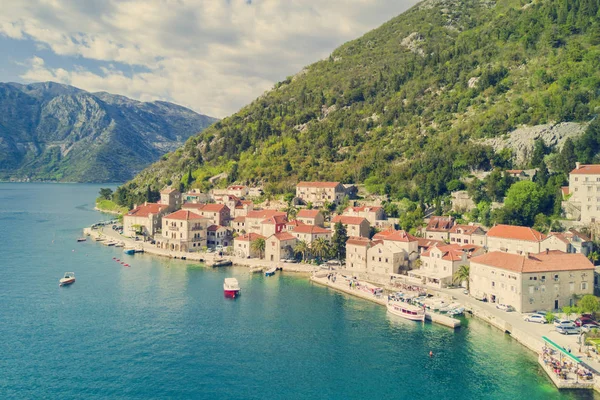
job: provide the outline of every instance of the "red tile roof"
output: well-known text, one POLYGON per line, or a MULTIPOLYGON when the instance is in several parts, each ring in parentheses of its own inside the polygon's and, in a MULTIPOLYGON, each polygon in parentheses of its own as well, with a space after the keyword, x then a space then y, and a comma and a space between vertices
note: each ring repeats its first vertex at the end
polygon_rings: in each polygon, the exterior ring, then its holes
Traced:
POLYGON ((349 245, 364 246, 362 247, 371 245, 371 241, 367 238, 362 237, 358 237, 352 236, 347 240, 346 245, 351 244, 349 245))
POLYGON ((431 216, 425 231, 434 231, 447 232, 453 226, 454 222, 454 218, 449 216, 431 216))
POLYGON ((341 184, 338 182, 310 182, 302 181, 304 182, 299 182, 296 187, 308 187, 327 188, 334 188, 341 184))
POLYGON ((315 210, 301 209, 297 214, 297 218, 316 218, 320 211, 319 210, 315 210))
POLYGON ((155 203, 146 203, 137 207, 129 211, 127 215, 129 216, 142 217, 147 217, 151 214, 158 214, 169 206, 155 203))
POLYGON ((566 253, 554 250, 552 251, 527 256, 495 251, 471 258, 471 262, 482 264, 515 272, 524 273, 547 272, 553 272, 579 270, 594 270, 594 265, 588 260, 586 256, 580 253, 566 253))
POLYGON ((296 220, 293 220, 286 223, 286 226, 292 226, 296 227, 298 226, 307 225, 304 222, 296 220))
POLYGON ((422 253, 421 257, 430 257, 433 251, 437 250, 441 251, 443 260, 452 261, 458 261, 462 260, 463 253, 466 253, 468 258, 471 253, 481 249, 481 247, 472 245, 468 245, 462 246, 457 244, 443 245, 439 245, 435 244, 426 251, 422 253))
POLYGON ((322 228, 318 226, 310 225, 308 225, 304 224, 306 225, 302 225, 296 226, 293 230, 293 232, 298 233, 322 234, 332 233, 331 232, 331 231, 327 229, 322 228))
POLYGON ((239 216, 235 218, 234 217, 233 222, 241 223, 245 222, 246 217, 244 216, 239 216))
POLYGON ((449 232, 452 233, 459 233, 458 230, 460 229, 462 234, 472 235, 474 233, 479 229, 482 227, 470 225, 463 225, 457 224, 452 227, 449 232))
POLYGON ((294 240, 296 240, 296 237, 287 232, 280 232, 273 235, 271 235, 281 241, 294 240))
POLYGON ((569 187, 567 186, 562 186, 561 189, 563 195, 565 196, 569 194, 569 187))
POLYGON ((337 215, 339 216, 335 216, 332 220, 332 223, 336 224, 334 223, 340 222, 345 225, 359 225, 363 223, 363 221, 367 221, 365 218, 361 217, 346 216, 342 215, 337 215))
POLYGON ((507 225, 500 224, 493 227, 488 231, 487 236, 490 237, 496 237, 501 238, 535 242, 539 242, 545 238, 545 235, 531 228, 527 227, 507 225))
POLYGON ((227 227, 213 224, 214 225, 210 225, 207 229, 207 231, 217 231, 223 229, 227 229, 227 227))
POLYGON ((577 167, 569 173, 571 174, 600 174, 600 164, 581 164, 578 169, 577 167))
POLYGON ((421 238, 417 238, 418 243, 418 247, 424 248, 428 248, 434 245, 444 245, 445 243, 444 241, 440 240, 421 238))
POLYGON ((200 219, 205 219, 205 217, 203 217, 188 210, 179 210, 175 212, 165 216, 162 218, 169 219, 185 220, 200 219))
POLYGON ((255 233, 249 233, 236 237, 235 240, 238 241, 247 241, 251 242, 256 240, 259 239, 265 239, 265 237, 259 234, 255 233))
POLYGON ((399 230, 386 235, 383 238, 384 241, 409 242, 416 242, 417 238, 403 230, 399 230))

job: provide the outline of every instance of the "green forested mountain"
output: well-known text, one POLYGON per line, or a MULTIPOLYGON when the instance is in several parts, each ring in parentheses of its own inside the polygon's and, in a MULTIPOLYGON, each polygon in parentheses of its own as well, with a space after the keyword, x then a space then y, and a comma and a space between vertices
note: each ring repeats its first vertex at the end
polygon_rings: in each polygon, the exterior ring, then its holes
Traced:
POLYGON ((600 0, 426 0, 371 32, 336 49, 329 58, 312 64, 294 76, 276 84, 273 89, 236 113, 188 140, 185 145, 145 170, 120 190, 121 201, 138 197, 165 184, 182 182, 184 186, 208 187, 208 177, 221 172, 229 172, 229 181, 262 181, 268 190, 275 193, 287 190, 299 180, 337 180, 347 183, 365 183, 369 191, 389 194, 393 197, 429 202, 448 192, 448 184, 476 169, 511 166, 510 153, 496 154, 477 140, 505 134, 519 126, 566 121, 590 122, 600 105, 600 0))
POLYGON ((114 182, 127 180, 164 154, 181 146, 187 138, 213 123, 215 119, 194 112, 186 108, 167 102, 145 103, 106 93, 91 93, 70 86, 49 82, 24 85, 13 83, 0 83, 0 180, 13 179, 23 179, 86 182, 114 182))

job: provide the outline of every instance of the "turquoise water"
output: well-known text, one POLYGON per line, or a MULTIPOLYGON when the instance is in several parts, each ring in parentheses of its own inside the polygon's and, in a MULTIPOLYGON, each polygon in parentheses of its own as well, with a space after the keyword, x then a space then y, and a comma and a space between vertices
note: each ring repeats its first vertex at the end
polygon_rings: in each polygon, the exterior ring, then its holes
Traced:
POLYGON ((387 315, 382 307, 308 283, 305 278, 288 274, 267 278, 250 274, 243 268, 209 269, 182 261, 153 258, 146 255, 124 256, 121 250, 102 246, 94 242, 76 243, 82 227, 107 217, 92 210, 99 185, 25 184, 0 184, 0 266, 5 281, 0 293, 0 398, 35 399, 178 398, 189 399, 297 399, 308 398, 339 399, 526 399, 595 398, 592 392, 558 392, 538 367, 534 355, 507 336, 476 320, 468 320, 458 332, 430 324, 420 325, 387 315), (237 300, 225 299, 221 291, 224 277, 237 276, 244 293, 237 300), (66 270, 76 272, 77 282, 70 287, 58 288, 58 280, 66 270), (126 269, 111 258, 128 258, 132 266, 126 269))

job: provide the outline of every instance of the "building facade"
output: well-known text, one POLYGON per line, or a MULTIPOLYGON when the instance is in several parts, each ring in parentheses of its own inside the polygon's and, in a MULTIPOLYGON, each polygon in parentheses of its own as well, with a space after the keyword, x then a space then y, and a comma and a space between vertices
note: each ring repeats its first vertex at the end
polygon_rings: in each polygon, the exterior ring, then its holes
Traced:
POLYGON ((488 251, 501 251, 516 254, 522 254, 529 253, 534 254, 538 253, 542 250, 541 243, 547 236, 531 228, 527 227, 507 225, 499 224, 491 228, 486 235, 486 244, 488 251))
POLYGON ((210 221, 206 218, 187 210, 180 210, 162 217, 162 232, 160 236, 156 238, 156 246, 159 248, 174 251, 188 252, 199 251, 207 246, 207 226, 210 221))
POLYGON ((296 191, 296 197, 306 204, 311 203, 316 206, 321 206, 327 202, 336 204, 342 201, 346 193, 344 186, 338 182, 301 182, 297 184, 296 191))
POLYGON ((258 258, 261 256, 257 250, 253 249, 252 243, 259 239, 265 240, 266 238, 259 234, 253 233, 248 233, 234 238, 234 251, 236 256, 244 258, 258 258))
POLYGON ((432 216, 429 220, 427 225, 424 231, 424 237, 428 239, 448 241, 449 239, 449 233, 451 229, 454 225, 454 218, 449 216, 432 216))
MULTIPOLYGON (((576 163, 576 168, 569 173, 569 199, 567 200, 568 206, 572 207, 579 211, 579 220, 584 223, 600 222, 600 164, 595 164, 589 165, 576 163)), ((570 214, 578 214, 575 212, 570 212, 566 211, 570 214)))
POLYGON ((288 232, 281 232, 268 237, 265 241, 265 259, 269 261, 278 261, 285 259, 293 258, 294 254, 294 246, 298 241, 295 236, 294 236, 288 232))
POLYGON ((166 205, 154 203, 145 203, 142 205, 136 206, 126 214, 123 217, 123 234, 126 236, 135 237, 138 232, 145 236, 154 236, 157 231, 161 229, 162 216, 168 212, 168 206, 166 205))
POLYGON ((324 215, 318 210, 311 210, 303 209, 298 212, 295 219, 307 225, 313 225, 317 226, 324 227, 324 215))
POLYGON ((460 245, 465 244, 470 244, 479 246, 483 247, 486 246, 486 232, 482 228, 478 226, 466 225, 461 225, 457 224, 452 227, 449 232, 449 241, 451 245, 455 243, 460 245))
POLYGON ((386 215, 383 207, 377 206, 359 206, 355 207, 349 207, 344 210, 343 215, 347 216, 362 217, 368 220, 371 225, 375 226, 377 223, 377 221, 381 221, 386 219, 386 215))
POLYGON ((370 231, 370 226, 369 221, 362 217, 352 217, 348 216, 338 215, 333 218, 331 222, 333 230, 335 231, 335 224, 339 222, 345 226, 347 233, 348 237, 352 236, 365 237, 369 237, 370 231))

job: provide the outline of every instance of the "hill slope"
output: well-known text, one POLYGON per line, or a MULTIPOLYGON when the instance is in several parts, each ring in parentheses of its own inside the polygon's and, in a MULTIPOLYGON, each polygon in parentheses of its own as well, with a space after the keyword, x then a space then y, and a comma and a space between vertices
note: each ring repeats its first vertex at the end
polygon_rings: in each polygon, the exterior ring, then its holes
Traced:
POLYGON ((481 168, 508 167, 512 162, 510 154, 495 154, 491 147, 480 144, 485 139, 506 134, 518 127, 565 121, 588 122, 600 104, 600 71, 597 67, 600 57, 599 0, 550 1, 486 0, 427 0, 362 37, 337 48, 328 59, 314 63, 296 75, 276 84, 274 88, 238 112, 188 140, 184 147, 148 168, 123 188, 122 198, 140 196, 148 185, 157 188, 167 183, 181 181, 187 185, 189 171, 193 172, 194 186, 208 187, 207 177, 220 172, 228 172, 230 181, 264 181, 272 192, 287 190, 299 179, 326 179, 366 184, 370 191, 428 201, 446 193, 448 182, 481 168))
POLYGON ((106 93, 90 93, 73 87, 50 82, 25 85, 10 83, 0 83, 0 179, 16 178, 45 179, 64 181, 89 182, 125 181, 156 160, 162 155, 182 145, 188 137, 213 123, 216 119, 198 114, 186 108, 165 102, 145 103, 106 93))

